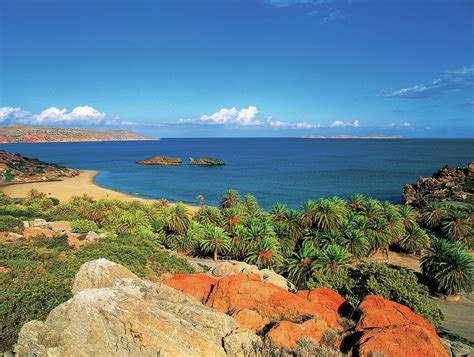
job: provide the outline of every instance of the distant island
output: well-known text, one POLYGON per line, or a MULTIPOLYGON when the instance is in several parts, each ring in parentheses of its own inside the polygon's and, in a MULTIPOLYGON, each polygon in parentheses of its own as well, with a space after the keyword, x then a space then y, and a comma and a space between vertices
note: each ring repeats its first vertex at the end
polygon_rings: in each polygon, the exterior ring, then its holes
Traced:
POLYGON ((157 156, 139 161, 136 163, 143 165, 150 165, 169 166, 177 166, 182 164, 182 159, 180 158, 175 158, 164 156, 157 156))
POLYGON ((401 136, 390 136, 379 134, 381 135, 356 136, 348 135, 323 136, 319 136, 313 135, 304 136, 303 138, 308 139, 402 139, 405 137, 401 136))
POLYGON ((0 143, 27 143, 50 142, 86 142, 109 141, 128 141, 157 140, 131 131, 121 130, 96 130, 72 128, 60 128, 44 126, 31 126, 17 124, 13 125, 0 127, 0 143))

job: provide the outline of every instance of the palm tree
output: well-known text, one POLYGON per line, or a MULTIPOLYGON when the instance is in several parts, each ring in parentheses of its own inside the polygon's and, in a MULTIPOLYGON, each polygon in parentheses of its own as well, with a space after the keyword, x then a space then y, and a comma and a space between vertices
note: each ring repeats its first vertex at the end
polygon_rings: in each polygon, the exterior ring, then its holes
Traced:
POLYGON ((285 204, 278 203, 276 204, 270 208, 269 212, 272 217, 273 222, 280 222, 284 220, 288 212, 288 208, 285 204))
POLYGON ((469 294, 472 290, 474 278, 474 260, 464 246, 458 242, 449 242, 443 239, 435 240, 432 245, 421 258, 421 266, 424 273, 435 281, 439 289, 451 295, 457 294, 463 291, 469 294))
POLYGON ((230 250, 231 244, 231 240, 229 236, 226 231, 222 228, 214 225, 207 225, 204 230, 200 243, 200 247, 203 252, 209 253, 213 253, 213 259, 216 260, 218 259, 218 254, 226 253, 230 250))
POLYGON ((220 209, 228 208, 232 208, 240 202, 240 196, 237 191, 233 189, 229 189, 227 192, 221 199, 219 206, 220 209))
POLYGON ((442 230, 450 239, 455 240, 460 240, 465 242, 469 246, 471 242, 470 231, 471 230, 469 217, 467 213, 459 209, 454 209, 446 218, 441 224, 442 230))
POLYGON ((383 252, 388 256, 388 246, 391 240, 391 236, 389 231, 387 227, 387 221, 382 217, 377 217, 372 223, 369 230, 367 232, 368 241, 370 248, 372 254, 375 254, 379 249, 383 252))
POLYGON ((306 288, 312 273, 311 266, 315 258, 316 258, 317 250, 314 244, 309 241, 307 241, 302 244, 300 248, 297 252, 293 252, 292 256, 286 261, 287 266, 286 269, 289 279, 293 281, 295 285, 302 288, 306 288))
POLYGON ((446 211, 445 206, 438 202, 431 202, 428 207, 422 214, 422 219, 426 226, 430 228, 435 228, 439 227, 446 214, 446 211))
POLYGON ((282 261, 282 257, 279 250, 279 246, 277 241, 273 238, 263 238, 265 239, 260 239, 256 245, 250 248, 245 260, 247 263, 256 265, 260 268, 268 268, 272 269, 281 265, 282 261))
POLYGON ((429 246, 430 242, 430 239, 427 233, 421 228, 413 225, 408 227, 402 239, 397 243, 400 247, 410 252, 410 253, 419 252, 423 249, 429 246))
POLYGON ((221 220, 221 225, 227 232, 232 233, 234 230, 236 225, 240 222, 241 218, 240 206, 236 206, 232 208, 226 208, 220 211, 222 219, 221 220))
POLYGON ((314 261, 312 267, 313 270, 321 270, 329 272, 334 272, 340 267, 344 265, 349 263, 351 255, 346 249, 340 246, 336 245, 331 245, 319 253, 318 257, 314 261))
POLYGON ((344 215, 339 206, 335 203, 329 200, 325 199, 321 199, 316 202, 314 217, 314 222, 316 227, 323 232, 327 232, 338 229, 342 223, 344 219, 344 215))
POLYGON ((312 200, 307 200, 303 205, 300 211, 300 218, 301 222, 307 229, 311 229, 316 222, 316 217, 318 209, 318 204, 317 202, 312 200))
POLYGON ((198 195, 196 198, 197 201, 199 206, 202 206, 204 201, 204 196, 202 195, 198 195))
POLYGON ((204 233, 204 227, 196 221, 193 221, 188 229, 184 235, 177 235, 169 238, 169 243, 171 248, 182 252, 187 254, 191 252, 198 247, 204 233))
POLYGON ((183 235, 191 225, 191 216, 187 207, 183 203, 178 202, 177 204, 170 208, 165 220, 166 225, 169 233, 174 234, 183 235))
POLYGON ((418 215, 416 211, 410 206, 406 204, 401 206, 400 205, 399 211, 401 218, 403 224, 405 228, 407 228, 412 225, 417 225, 417 217, 418 215))
POLYGON ((194 219, 203 225, 213 224, 216 225, 220 225, 222 221, 222 216, 221 211, 214 207, 205 206, 201 206, 194 215, 194 219))
POLYGON ((382 215, 383 211, 383 209, 379 201, 376 200, 372 198, 369 198, 362 203, 361 207, 361 211, 365 217, 368 222, 372 222, 382 215))
POLYGON ((351 207, 351 209, 355 211, 359 211, 363 205, 366 200, 366 198, 361 194, 353 194, 349 196, 349 203, 351 207))
POLYGON ((295 210, 289 209, 283 221, 286 225, 287 234, 289 238, 295 241, 299 241, 305 234, 305 230, 304 226, 301 222, 300 214, 295 210))
POLYGON ((368 252, 368 244, 367 239, 358 229, 354 229, 347 232, 345 236, 346 242, 345 246, 355 259, 360 259, 366 256, 368 252))

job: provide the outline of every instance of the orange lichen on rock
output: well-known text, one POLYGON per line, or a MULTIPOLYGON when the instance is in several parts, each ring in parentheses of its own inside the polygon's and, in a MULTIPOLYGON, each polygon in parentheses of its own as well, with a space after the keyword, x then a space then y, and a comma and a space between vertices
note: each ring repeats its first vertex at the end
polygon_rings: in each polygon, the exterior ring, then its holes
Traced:
POLYGON ((162 281, 162 283, 178 290, 186 293, 192 296, 202 303, 205 303, 213 286, 217 283, 217 279, 213 278, 208 275, 202 274, 179 274, 167 279, 162 281))

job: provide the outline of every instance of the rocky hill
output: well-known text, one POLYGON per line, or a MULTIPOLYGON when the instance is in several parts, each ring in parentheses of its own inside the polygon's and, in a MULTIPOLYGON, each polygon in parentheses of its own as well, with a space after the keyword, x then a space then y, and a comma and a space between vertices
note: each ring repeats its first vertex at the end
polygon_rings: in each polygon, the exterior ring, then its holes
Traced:
POLYGON ((79 175, 79 171, 77 170, 66 168, 58 165, 46 163, 36 159, 30 159, 17 154, 10 153, 5 151, 0 151, 0 184, 9 184, 33 182, 54 181, 58 181, 65 177, 71 177, 79 175))
POLYGON ((422 209, 426 207, 432 202, 442 202, 446 201, 474 204, 474 161, 469 163, 466 167, 460 167, 454 168, 446 166, 436 172, 430 178, 420 177, 417 183, 413 184, 405 184, 403 191, 403 202, 409 204, 417 208, 422 209))
POLYGON ((14 143, 53 142, 84 142, 107 141, 125 141, 148 140, 155 140, 130 131, 120 130, 93 130, 85 129, 63 128, 58 128, 42 126, 29 126, 16 124, 14 125, 0 127, 0 143, 14 143))
POLYGON ((124 267, 104 259, 84 263, 77 274, 72 289, 73 297, 53 310, 45 321, 30 321, 23 326, 14 350, 17 355, 26 356, 183 356, 341 356, 345 353, 352 356, 448 356, 447 350, 431 324, 404 306, 369 294, 354 313, 355 321, 350 321, 345 314, 345 299, 333 291, 323 288, 294 293, 288 290, 279 277, 272 277, 277 285, 264 281, 265 272, 252 273, 253 268, 243 263, 231 264, 220 269, 214 276, 201 274, 185 274, 170 276, 160 282, 142 280, 124 267))

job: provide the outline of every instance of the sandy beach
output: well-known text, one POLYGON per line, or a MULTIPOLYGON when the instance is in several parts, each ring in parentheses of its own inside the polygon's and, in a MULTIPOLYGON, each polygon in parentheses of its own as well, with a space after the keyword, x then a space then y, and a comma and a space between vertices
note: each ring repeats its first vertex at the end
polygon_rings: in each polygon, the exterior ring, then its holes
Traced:
MULTIPOLYGON (((0 186, 0 191, 13 198, 22 198, 26 197, 29 190, 36 189, 58 199, 62 202, 66 202, 72 197, 87 194, 95 199, 110 198, 125 200, 133 200, 148 203, 155 201, 155 200, 138 197, 101 187, 94 182, 94 178, 98 173, 98 171, 92 170, 81 170, 81 174, 75 177, 66 178, 61 181, 28 183, 0 186)), ((192 213, 199 208, 196 206, 186 205, 192 213)))

